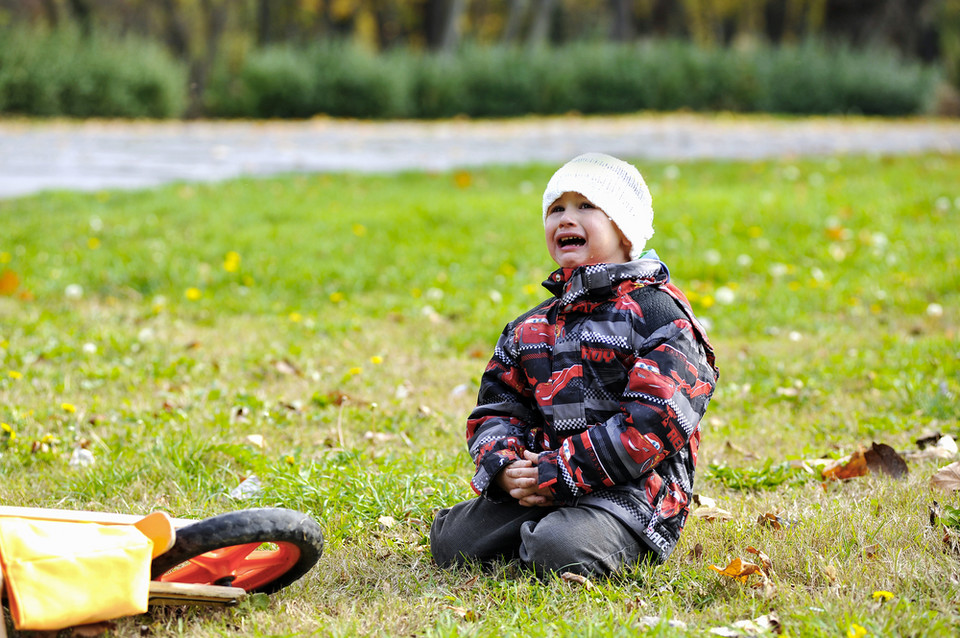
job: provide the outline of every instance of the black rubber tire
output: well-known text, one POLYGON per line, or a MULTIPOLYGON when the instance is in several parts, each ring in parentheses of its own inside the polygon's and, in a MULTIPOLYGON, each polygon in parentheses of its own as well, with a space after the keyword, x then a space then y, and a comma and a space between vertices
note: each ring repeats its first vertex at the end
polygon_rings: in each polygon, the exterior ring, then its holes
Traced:
POLYGON ((247 592, 273 593, 294 582, 308 572, 318 561, 322 553, 324 543, 322 531, 318 523, 307 515, 293 510, 281 508, 255 508, 227 513, 202 520, 177 529, 174 547, 153 560, 151 568, 151 578, 156 579, 166 572, 190 559, 214 550, 255 542, 266 543, 288 543, 296 546, 300 551, 299 559, 290 569, 273 580, 247 592))

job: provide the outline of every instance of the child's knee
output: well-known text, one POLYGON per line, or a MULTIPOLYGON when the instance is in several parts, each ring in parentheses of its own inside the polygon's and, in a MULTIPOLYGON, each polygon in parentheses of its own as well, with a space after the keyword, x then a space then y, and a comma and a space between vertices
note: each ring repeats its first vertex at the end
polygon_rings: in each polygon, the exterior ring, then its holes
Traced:
POLYGON ((450 538, 452 534, 444 532, 444 523, 451 509, 444 509, 437 512, 430 531, 430 541, 431 553, 438 566, 445 567, 450 567, 454 566, 460 562, 461 556, 455 539, 450 538))

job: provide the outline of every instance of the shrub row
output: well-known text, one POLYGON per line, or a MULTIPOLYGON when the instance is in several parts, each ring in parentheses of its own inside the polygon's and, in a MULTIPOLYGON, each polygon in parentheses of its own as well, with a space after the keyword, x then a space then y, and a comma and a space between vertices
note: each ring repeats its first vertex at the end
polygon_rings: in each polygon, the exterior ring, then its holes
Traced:
POLYGON ((881 51, 861 51, 814 42, 777 49, 762 47, 749 51, 700 49, 684 42, 669 41, 633 45, 579 44, 556 49, 468 48, 449 56, 394 52, 375 57, 354 47, 325 45, 302 50, 286 47, 265 49, 251 54, 237 74, 221 73, 208 92, 208 111, 214 116, 274 117, 301 117, 321 113, 337 116, 382 118, 391 117, 436 118, 463 114, 478 117, 512 116, 533 113, 617 113, 644 110, 676 110, 763 112, 806 114, 855 113, 875 115, 901 115, 921 112, 927 107, 936 81, 934 70, 881 51))
POLYGON ((129 38, 113 38, 100 35, 83 36, 76 29, 63 29, 51 32, 7 29, 0 32, 0 112, 42 116, 107 117, 179 117, 186 107, 187 74, 185 66, 175 61, 157 43, 129 38))
MULTIPOLYGON (((876 115, 903 115, 921 112, 929 105, 937 75, 933 69, 901 60, 889 51, 859 51, 813 41, 794 47, 704 50, 681 41, 658 41, 627 45, 588 43, 534 50, 498 47, 467 47, 453 55, 429 55, 400 50, 377 55, 346 44, 326 43, 306 47, 276 46, 255 50, 233 71, 223 65, 214 71, 203 100, 207 115, 215 117, 307 117, 317 114, 362 118, 435 118, 455 116, 494 117, 575 112, 587 114, 679 109, 806 114, 857 113, 876 115)), ((99 36, 84 37, 72 30, 41 34, 12 31, 0 34, 0 112, 69 116, 180 117, 186 108, 187 71, 155 43, 99 36)))

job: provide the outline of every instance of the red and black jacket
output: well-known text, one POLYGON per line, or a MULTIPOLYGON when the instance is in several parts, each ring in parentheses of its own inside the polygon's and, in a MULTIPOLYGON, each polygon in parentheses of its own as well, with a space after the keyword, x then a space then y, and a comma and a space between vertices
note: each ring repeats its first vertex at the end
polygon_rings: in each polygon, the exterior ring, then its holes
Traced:
POLYGON ((527 450, 540 454, 539 486, 550 488, 557 504, 599 507, 614 514, 664 560, 674 548, 687 517, 700 438, 700 423, 714 390, 717 377, 713 349, 683 294, 669 282, 668 268, 656 258, 647 258, 622 264, 599 264, 555 271, 544 285, 554 296, 506 326, 482 378, 478 404, 468 419, 467 440, 477 468, 471 484, 476 492, 492 499, 507 498, 492 481, 496 474, 527 450))

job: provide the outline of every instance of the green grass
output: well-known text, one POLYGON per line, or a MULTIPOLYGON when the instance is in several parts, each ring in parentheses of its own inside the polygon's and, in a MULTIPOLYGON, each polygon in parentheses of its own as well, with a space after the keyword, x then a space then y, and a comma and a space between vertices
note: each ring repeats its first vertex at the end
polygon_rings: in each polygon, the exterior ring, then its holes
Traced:
POLYGON ((934 498, 948 509, 960 506, 957 496, 931 492, 927 480, 943 462, 912 462, 906 481, 873 476, 829 485, 784 464, 790 459, 838 457, 875 440, 905 451, 930 430, 960 434, 960 262, 957 245, 960 216, 960 157, 931 155, 911 158, 837 158, 746 163, 639 164, 654 194, 657 234, 651 242, 711 329, 722 377, 705 423, 697 488, 736 518, 712 523, 692 518, 671 560, 586 588, 555 580, 541 583, 509 564, 472 582, 473 570, 442 572, 432 565, 426 540, 434 511, 471 495, 463 424, 491 348, 504 323, 543 298, 539 283, 552 268, 542 240, 538 197, 554 166, 486 169, 462 173, 298 176, 207 185, 175 185, 145 192, 56 193, 0 202, 0 277, 10 294, 0 296, 0 420, 10 428, 0 435, 0 503, 141 513, 160 508, 180 517, 202 517, 253 505, 293 507, 314 514, 329 541, 318 568, 279 595, 250 598, 236 609, 162 609, 118 623, 116 634, 136 637, 144 624, 155 635, 549 635, 707 635, 708 629, 775 612, 790 636, 844 636, 856 623, 872 635, 949 635, 960 627, 956 579, 960 565, 928 520, 934 498), (725 565, 752 545, 771 556, 775 572, 769 595, 718 576, 708 565, 725 565), (236 502, 224 494, 252 473, 262 478, 264 494, 250 501, 236 502), (97 458, 92 467, 72 469, 67 460, 81 441, 97 458), (767 511, 794 522, 780 532, 755 523, 767 511), (263 449, 247 441, 251 433, 264 436, 263 449), (887 603, 874 598, 874 591, 893 592, 887 603), (644 631, 647 615, 663 621, 644 631))

